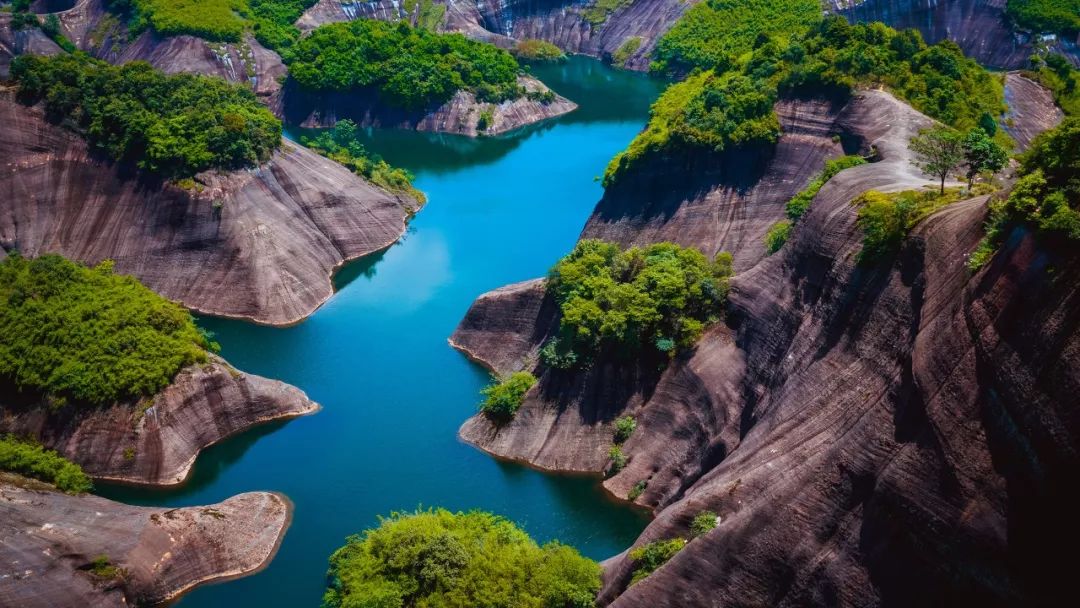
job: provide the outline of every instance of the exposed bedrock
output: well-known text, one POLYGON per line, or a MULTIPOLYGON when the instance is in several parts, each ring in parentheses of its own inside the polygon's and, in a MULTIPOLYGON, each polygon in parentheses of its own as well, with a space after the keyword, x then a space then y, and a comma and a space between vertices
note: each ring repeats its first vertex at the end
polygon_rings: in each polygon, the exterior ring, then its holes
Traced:
POLYGON ((141 181, 91 155, 83 138, 45 122, 40 111, 0 97, 0 246, 32 256, 51 251, 91 264, 112 258, 118 272, 134 275, 153 290, 200 312, 273 324, 289 324, 303 319, 332 295, 331 273, 344 262, 388 247, 404 232, 406 217, 418 207, 417 201, 403 195, 392 195, 364 181, 349 170, 302 147, 287 143, 271 160, 254 170, 200 175, 199 193, 171 185, 141 181))
POLYGON ((1053 127, 1063 119, 1063 113, 1059 107, 1055 105, 1052 93, 1040 85, 1016 72, 1006 74, 1004 87, 1005 99, 1009 109, 1002 123, 1004 130, 1014 139, 1021 150, 1026 149, 1037 134, 1053 127))
MULTIPOLYGON (((629 412, 639 424, 623 448, 630 461, 604 485, 620 497, 641 481, 648 483, 637 501, 659 514, 634 545, 688 534, 690 519, 706 509, 720 514, 719 528, 692 542, 652 576, 628 588, 632 565, 625 553, 607 562, 601 602, 617 606, 932 605, 979 602, 981 606, 1054 602, 1068 578, 1052 557, 1078 541, 1077 524, 1067 511, 1080 440, 1075 394, 1080 385, 1080 301, 1074 287, 1080 279, 1080 258, 1052 252, 1018 229, 988 267, 972 277, 965 258, 982 236, 986 196, 951 205, 918 225, 899 254, 869 266, 856 263, 862 237, 850 201, 868 189, 895 191, 929 184, 908 162, 907 137, 928 120, 882 92, 864 92, 833 119, 840 130, 878 148, 880 161, 843 171, 824 186, 782 250, 746 267, 732 281, 728 322, 707 332, 694 351, 677 359, 660 375, 601 366, 571 379, 545 372, 513 420, 500 428, 476 416, 462 426, 461 437, 495 454, 550 468, 598 472, 606 468, 614 418, 629 412)), ((499 371, 535 366, 534 350, 554 322, 538 283, 505 288, 477 300, 452 342, 499 371)))
MULTIPOLYGON (((853 21, 864 22, 881 21, 895 28, 914 28, 919 30, 927 41, 933 43, 946 39, 954 40, 967 55, 988 66, 1010 69, 1026 67, 1034 49, 1030 35, 1012 30, 1004 15, 1006 0, 830 0, 831 9, 853 21)), ((1077 38, 1057 40, 1050 44, 1051 50, 1067 55, 1075 63, 1080 62, 1080 51, 1077 38)))
MULTIPOLYGON (((364 126, 390 127, 459 134, 475 137, 479 135, 498 135, 537 122, 565 114, 577 108, 576 104, 558 95, 550 102, 534 101, 524 97, 495 104, 478 102, 474 94, 466 91, 459 91, 447 102, 432 110, 409 111, 392 108, 381 104, 373 93, 360 92, 342 93, 308 93, 291 83, 283 92, 281 106, 272 108, 289 123, 309 127, 331 127, 339 120, 348 118, 364 126), (481 130, 482 116, 486 113, 488 124, 481 130)), ((518 83, 528 91, 542 93, 550 90, 542 83, 533 77, 519 76, 518 83)))
POLYGON ((274 96, 281 88, 279 78, 285 75, 286 69, 279 56, 248 35, 242 43, 213 43, 189 35, 161 37, 148 30, 132 39, 123 20, 105 10, 105 0, 79 0, 73 7, 58 14, 65 32, 78 48, 114 64, 142 60, 167 73, 186 72, 218 76, 234 82, 245 82, 250 84, 258 96, 266 98, 274 96))
POLYGON ((63 52, 61 48, 37 28, 26 28, 16 31, 12 30, 10 26, 11 20, 11 13, 0 13, 0 79, 7 78, 9 74, 11 61, 17 56, 26 53, 42 55, 53 55, 63 52))
POLYGON ((280 495, 263 492, 244 493, 215 504, 174 509, 133 507, 90 495, 70 496, 57 492, 47 485, 0 473, 0 566, 0 605, 27 608, 83 607, 90 608, 155 605, 169 600, 199 584, 249 574, 268 563, 289 523, 292 506, 280 495), (98 567, 95 574, 92 562, 101 556, 120 572, 98 567))
POLYGON ((267 422, 286 419, 311 413, 319 408, 298 389, 285 383, 238 371, 219 358, 213 356, 209 363, 184 368, 169 386, 151 397, 99 407, 69 406, 54 412, 44 405, 0 401, 0 432, 31 436, 82 466, 94 478, 148 485, 174 485, 187 480, 199 451, 230 436, 267 422))

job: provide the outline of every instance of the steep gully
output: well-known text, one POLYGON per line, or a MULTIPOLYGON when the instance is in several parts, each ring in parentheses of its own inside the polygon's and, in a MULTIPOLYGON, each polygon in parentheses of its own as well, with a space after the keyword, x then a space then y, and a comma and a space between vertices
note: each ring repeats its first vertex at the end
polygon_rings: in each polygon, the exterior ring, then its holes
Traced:
MULTIPOLYGON (((869 267, 855 262, 861 239, 850 200, 868 189, 891 191, 921 187, 927 183, 908 163, 906 140, 927 119, 884 93, 866 90, 841 109, 804 101, 777 107, 786 130, 775 153, 749 172, 744 159, 725 159, 731 166, 691 166, 679 157, 607 193, 582 233, 634 244, 670 239, 711 252, 728 247, 737 254, 728 322, 707 332, 697 347, 661 372, 599 364, 583 375, 545 372, 512 422, 498 428, 478 415, 463 424, 460 437, 494 454, 552 469, 600 472, 606 467, 614 417, 626 413, 636 416, 639 428, 623 447, 630 463, 604 485, 621 497, 640 481, 648 484, 637 501, 658 514, 635 544, 686 535, 690 520, 704 509, 720 514, 719 527, 688 546, 648 579, 628 588, 632 565, 625 553, 607 562, 601 602, 617 606, 792 605, 920 605, 967 601, 990 606, 1063 599, 1067 578, 1052 556, 1077 539, 1078 526, 1061 508, 1078 461, 1075 391, 1080 382, 1080 328, 1075 309, 1077 257, 1040 243, 1019 228, 989 266, 971 277, 964 258, 982 236, 986 197, 954 204, 920 224, 894 259, 869 267), (829 156, 840 153, 831 133, 876 149, 878 162, 845 171, 826 184, 782 251, 765 259, 759 244, 763 227, 783 216, 783 204, 829 156), (779 163, 783 158, 809 158, 810 168, 779 163)), ((554 305, 546 299, 541 280, 493 291, 477 300, 450 341, 472 357, 501 372, 536 366, 535 351, 555 326, 554 305)), ((1030 96, 1014 112, 1020 141, 1060 119, 1046 92, 1011 74, 1007 85, 1030 96)))

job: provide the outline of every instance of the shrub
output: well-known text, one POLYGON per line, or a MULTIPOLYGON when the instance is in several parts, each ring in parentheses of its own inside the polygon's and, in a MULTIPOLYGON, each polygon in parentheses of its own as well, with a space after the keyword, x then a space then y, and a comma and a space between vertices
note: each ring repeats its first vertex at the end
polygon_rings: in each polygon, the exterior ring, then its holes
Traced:
POLYGON ((77 494, 89 491, 92 486, 91 480, 78 465, 67 460, 54 451, 45 449, 41 446, 27 441, 22 441, 12 436, 0 437, 0 470, 11 472, 53 484, 59 489, 70 494, 77 494))
POLYGON ((48 120, 77 126, 92 147, 102 151, 111 158, 169 178, 183 178, 208 169, 233 169, 253 166, 268 159, 281 142, 281 124, 255 97, 251 90, 217 78, 187 74, 165 75, 144 62, 130 62, 118 67, 81 55, 60 55, 53 57, 24 55, 16 58, 11 65, 11 76, 19 85, 19 98, 28 105, 43 102, 48 120))
MULTIPOLYGON (((894 253, 910 230, 922 220, 943 206, 963 199, 978 193, 959 188, 950 188, 943 194, 932 191, 906 191, 887 194, 871 190, 858 197, 851 203, 857 207, 857 223, 864 233, 863 246, 858 258, 863 262, 870 262, 894 253)), ((993 186, 983 185, 982 194, 992 191, 993 186)))
POLYGON ((561 62, 566 60, 566 54, 557 46, 547 41, 535 39, 524 39, 516 43, 511 52, 515 57, 522 61, 537 63, 554 63, 561 62))
POLYGON ((521 371, 513 373, 509 378, 497 380, 480 391, 486 397, 479 407, 482 412, 494 418, 507 419, 511 418, 520 407, 528 390, 538 381, 530 372, 521 371))
POLYGON ((717 527, 717 514, 711 511, 703 511, 694 517, 691 523, 690 529, 691 535, 695 538, 700 537, 717 527))
POLYGON ((337 122, 333 128, 322 132, 315 138, 301 137, 301 143, 348 168, 369 181, 391 192, 408 194, 423 204, 425 196, 411 184, 412 175, 404 169, 392 167, 376 154, 370 152, 360 143, 359 130, 355 122, 345 119, 337 122))
POLYGON ((14 253, 0 263, 0 339, 0 374, 18 386, 94 404, 155 393, 170 383, 180 368, 206 360, 206 344, 186 310, 148 290, 132 277, 113 274, 111 262, 88 269, 56 255, 44 255, 31 261, 14 253))
POLYGON ((677 538, 664 541, 656 541, 637 548, 630 551, 629 557, 633 564, 633 572, 630 585, 632 585, 647 577, 678 553, 686 544, 685 539, 677 538))
POLYGON ((613 13, 619 9, 632 3, 633 0, 593 0, 592 4, 582 10, 582 15, 585 21, 589 23, 593 29, 597 29, 606 22, 607 18, 613 13))
POLYGON ((634 417, 629 415, 625 415, 616 419, 614 427, 614 440, 616 444, 621 444, 628 440, 636 429, 637 423, 634 417))
POLYGON ((621 251, 617 245, 587 238, 579 242, 573 251, 555 265, 549 275, 548 288, 560 306, 561 316, 557 347, 564 351, 573 350, 576 364, 582 364, 607 346, 626 357, 650 347, 663 352, 666 340, 670 340, 674 348, 687 349, 695 343, 707 325, 717 322, 722 314, 731 273, 731 255, 723 253, 710 263, 699 250, 663 243, 621 251))
POLYGON ((642 43, 642 37, 634 36, 625 40, 615 52, 612 56, 612 63, 618 67, 624 67, 627 61, 640 47, 642 43))
POLYGON ((849 155, 826 161, 823 171, 811 181, 809 185, 797 194, 786 204, 785 211, 789 219, 795 221, 801 218, 806 212, 819 191, 828 181, 842 170, 867 163, 863 157, 856 155, 849 155))
POLYGON ((477 131, 486 131, 492 124, 494 120, 493 111, 490 109, 481 110, 477 124, 477 131))
POLYGON ((574 367, 578 364, 578 355, 572 348, 569 340, 561 340, 557 337, 553 337, 543 344, 539 354, 542 362, 546 365, 558 369, 570 369, 574 367))
POLYGON ((765 242, 767 253, 771 255, 780 249, 786 242, 789 236, 792 226, 791 221, 783 220, 774 224, 768 231, 765 236, 765 242))
POLYGON ((394 607, 409 606, 542 606, 573 608, 592 607, 600 587, 600 566, 568 546, 555 542, 539 546, 524 532, 503 518, 485 512, 455 513, 439 509, 409 513, 395 513, 381 521, 378 527, 348 538, 346 545, 332 553, 328 575, 328 588, 323 599, 324 608, 342 608, 348 606, 394 607))
POLYGON ((611 462, 609 472, 613 475, 622 470, 628 462, 628 459, 622 450, 618 445, 610 446, 608 455, 611 462))
POLYGON ((123 569, 113 565, 107 555, 99 555, 88 565, 87 570, 95 576, 104 579, 112 580, 122 577, 124 573, 123 569))
POLYGON ((511 54, 492 45, 471 40, 460 34, 437 34, 399 22, 395 24, 369 19, 323 25, 301 39, 294 47, 289 65, 290 74, 304 88, 319 91, 373 90, 386 105, 416 110, 439 105, 447 101, 459 90, 473 91, 479 100, 494 103, 523 95, 517 80, 519 66, 511 54))
POLYGON ((1038 82, 1052 92, 1056 103, 1061 107, 1065 114, 1071 116, 1080 115, 1080 87, 1078 83, 1080 79, 1080 73, 1063 56, 1056 54, 1046 55, 1044 63, 1041 57, 1037 57, 1040 62, 1033 70, 1025 72, 1024 75, 1038 82))
POLYGON ((647 487, 647 480, 641 480, 634 485, 628 493, 627 497, 630 502, 634 501, 641 496, 647 487))

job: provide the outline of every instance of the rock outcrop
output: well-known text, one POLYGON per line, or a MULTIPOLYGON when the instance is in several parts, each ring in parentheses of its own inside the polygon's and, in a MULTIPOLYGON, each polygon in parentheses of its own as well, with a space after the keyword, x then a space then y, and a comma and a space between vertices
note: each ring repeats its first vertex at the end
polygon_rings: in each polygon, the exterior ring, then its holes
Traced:
POLYGON ((155 605, 171 600, 200 583, 251 574, 270 561, 290 521, 291 505, 280 495, 258 491, 237 495, 217 504, 171 509, 128 506, 91 495, 71 496, 54 491, 50 486, 0 473, 0 563, 0 605, 24 608, 47 608, 79 606, 88 608, 155 605), (95 567, 94 561, 101 557, 108 561, 95 567))
POLYGON ((302 147, 287 143, 270 161, 251 171, 202 175, 196 191, 138 179, 92 155, 82 137, 46 122, 40 111, 0 97, 0 246, 32 256, 51 251, 91 264, 112 258, 118 272, 134 275, 154 291, 200 312, 273 324, 290 324, 307 316, 332 295, 331 273, 344 262, 389 247, 404 232, 406 219, 419 204, 405 195, 392 195, 364 181, 344 167, 302 147))
POLYGON ((11 18, 10 13, 0 13, 0 79, 8 78, 11 62, 16 56, 26 53, 45 55, 53 55, 64 52, 38 28, 27 28, 15 31, 10 28, 11 18))
POLYGON ((319 408, 298 389, 285 383, 238 371, 219 358, 213 356, 208 364, 191 366, 180 371, 171 384, 152 397, 100 407, 69 406, 56 411, 42 405, 13 403, 0 400, 0 432, 31 436, 79 465, 93 478, 147 485, 175 485, 187 480, 199 451, 230 436, 267 422, 291 418, 315 412, 319 408))
MULTIPOLYGON (((1032 35, 1012 30, 1004 15, 1006 0, 830 0, 832 10, 855 22, 881 21, 895 28, 917 28, 928 42, 935 43, 944 39, 953 40, 962 48, 965 54, 988 66, 1007 69, 1026 68, 1029 58, 1036 49, 1032 35)), ((1048 45, 1052 51, 1066 55, 1075 63, 1080 63, 1079 39, 1059 39, 1055 37, 1048 45)))
POLYGON ((1060 108, 1056 106, 1051 92, 1017 72, 1006 73, 1004 89, 1005 99, 1009 109, 1002 123, 1004 129, 1017 143, 1019 149, 1026 149, 1037 134, 1053 127, 1063 119, 1064 115, 1060 108))
MULTIPOLYGON (((862 239, 850 201, 866 190, 898 191, 928 184, 908 162, 907 136, 929 120, 882 92, 861 92, 832 121, 841 132, 877 149, 879 161, 843 171, 824 186, 780 253, 745 262, 732 282, 728 322, 709 330, 696 347, 658 374, 599 364, 585 374, 559 375, 547 370, 512 421, 500 427, 479 416, 461 428, 461 437, 492 453, 552 469, 600 472, 606 468, 614 417, 634 414, 638 428, 623 446, 630 463, 603 483, 610 492, 625 497, 636 484, 647 484, 636 501, 659 514, 634 545, 688 535, 690 520, 707 509, 720 515, 718 528, 695 540, 646 580, 629 587, 634 564, 625 553, 607 561, 601 603, 614 606, 827 605, 1053 604, 1063 601, 1068 579, 1055 556, 1080 539, 1080 528, 1066 508, 1080 440, 1075 394, 1080 385, 1080 317, 1076 313, 1080 258, 1017 229, 987 268, 971 276, 965 258, 982 236, 986 196, 951 205, 919 224, 896 255, 869 264, 857 262, 862 239)), ((553 326, 539 283, 508 287, 480 298, 451 342, 500 372, 534 364, 535 348, 553 326)), ((639 242, 632 228, 623 242, 639 242)), ((1020 133, 1038 129, 1019 123, 1020 133)))
MULTIPOLYGON (((578 105, 557 94, 552 101, 533 100, 526 96, 496 104, 479 102, 473 92, 459 91, 448 101, 435 109, 423 111, 408 111, 385 106, 374 95, 363 92, 343 93, 308 93, 291 84, 284 92, 280 106, 274 108, 288 123, 310 128, 332 126, 339 120, 348 118, 363 126, 388 127, 457 134, 475 137, 479 135, 497 135, 573 111, 578 105)), ((519 76, 518 83, 528 92, 545 93, 550 90, 537 79, 527 76, 519 76)))

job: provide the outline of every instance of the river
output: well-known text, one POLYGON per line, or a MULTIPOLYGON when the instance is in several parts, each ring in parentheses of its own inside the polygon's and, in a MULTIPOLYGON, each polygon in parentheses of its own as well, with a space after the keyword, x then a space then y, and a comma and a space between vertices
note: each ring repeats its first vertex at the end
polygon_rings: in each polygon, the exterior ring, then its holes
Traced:
POLYGON ((378 515, 436 505, 455 510, 483 509, 508 517, 542 543, 556 538, 599 560, 624 550, 647 524, 647 514, 607 499, 596 478, 553 475, 497 460, 457 440, 456 430, 475 409, 488 373, 448 346, 447 339, 474 299, 492 288, 539 276, 572 247, 602 191, 598 180, 608 161, 639 132, 663 83, 639 75, 613 70, 594 60, 575 56, 565 64, 535 67, 533 72, 556 91, 581 105, 572 114, 501 137, 480 139, 392 130, 368 132, 366 146, 416 175, 415 185, 428 195, 428 205, 411 221, 407 234, 387 251, 346 265, 335 278, 336 294, 310 318, 290 328, 269 328, 238 321, 204 318, 198 322, 218 334, 223 356, 240 369, 295 384, 324 407, 315 415, 262 427, 209 448, 197 460, 191 480, 179 489, 157 490, 105 485, 98 488, 101 495, 132 504, 181 506, 216 502, 243 491, 270 490, 286 494, 295 504, 294 520, 274 561, 260 574, 201 587, 179 600, 182 608, 241 606, 286 607, 318 606, 324 589, 328 556, 351 535, 378 524, 378 515))

